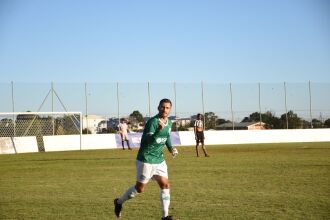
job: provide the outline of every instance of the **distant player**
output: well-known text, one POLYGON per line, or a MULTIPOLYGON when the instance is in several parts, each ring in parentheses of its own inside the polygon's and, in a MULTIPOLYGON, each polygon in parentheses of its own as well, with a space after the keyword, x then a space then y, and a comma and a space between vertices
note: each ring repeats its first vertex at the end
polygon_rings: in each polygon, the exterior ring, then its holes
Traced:
POLYGON ((125 150, 124 144, 125 140, 127 142, 127 146, 129 150, 133 150, 130 147, 128 136, 128 126, 125 119, 122 118, 120 121, 119 126, 118 124, 118 129, 121 137, 122 145, 123 150, 125 150))
POLYGON ((197 114, 197 119, 194 124, 194 131, 196 143, 196 156, 199 157, 199 153, 198 149, 199 143, 201 143, 203 152, 204 152, 205 157, 209 157, 209 156, 206 151, 206 149, 204 143, 204 138, 205 140, 204 133, 204 124, 202 119, 202 115, 201 114, 197 114))
POLYGON ((150 179, 156 180, 161 190, 160 193, 160 197, 162 209, 162 220, 171 220, 178 219, 168 215, 169 213, 170 197, 170 186, 168 178, 167 165, 164 159, 163 150, 165 144, 174 158, 178 153, 177 149, 172 146, 170 139, 170 135, 172 123, 168 118, 172 105, 171 101, 168 99, 162 99, 159 104, 158 109, 159 113, 155 116, 149 119, 143 132, 140 149, 139 149, 136 161, 136 184, 128 189, 121 197, 114 200, 115 214, 118 218, 121 216, 122 204, 126 201, 133 198, 140 193, 144 192, 145 187, 150 179))

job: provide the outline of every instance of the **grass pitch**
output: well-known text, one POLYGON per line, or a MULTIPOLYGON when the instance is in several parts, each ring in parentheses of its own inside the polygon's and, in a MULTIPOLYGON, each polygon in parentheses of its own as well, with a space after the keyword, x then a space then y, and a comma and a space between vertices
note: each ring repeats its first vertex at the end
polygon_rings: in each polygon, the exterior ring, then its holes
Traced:
MULTIPOLYGON (((165 151, 171 184, 171 199, 170 214, 177 216, 182 220, 243 219, 330 219, 330 143, 292 143, 288 144, 223 145, 207 147, 211 158, 195 157, 194 147, 178 147, 180 154, 174 159, 165 151)), ((113 199, 120 195, 135 183, 135 158, 137 153, 136 149, 132 151, 118 149, 89 151, 40 153, 12 155, 0 155, 0 219, 116 219, 113 213, 113 199)), ((122 219, 139 219, 143 220, 160 219, 161 215, 158 184, 152 180, 148 185, 145 192, 124 204, 122 219)))

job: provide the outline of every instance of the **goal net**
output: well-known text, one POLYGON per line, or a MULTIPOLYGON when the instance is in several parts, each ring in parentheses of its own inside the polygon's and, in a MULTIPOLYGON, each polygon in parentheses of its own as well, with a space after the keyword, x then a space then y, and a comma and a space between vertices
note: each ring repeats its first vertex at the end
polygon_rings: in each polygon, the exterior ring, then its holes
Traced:
POLYGON ((0 153, 36 152, 37 151, 41 152, 45 151, 44 140, 44 136, 67 135, 80 135, 79 144, 81 147, 82 121, 82 116, 81 112, 2 112, 0 115, 0 153), (34 150, 29 150, 33 144, 34 150))

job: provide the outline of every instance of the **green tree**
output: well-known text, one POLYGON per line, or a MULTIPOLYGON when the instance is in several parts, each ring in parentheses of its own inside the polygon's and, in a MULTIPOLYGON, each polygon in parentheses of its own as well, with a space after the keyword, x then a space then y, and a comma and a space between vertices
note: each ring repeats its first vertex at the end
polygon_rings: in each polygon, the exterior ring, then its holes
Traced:
POLYGON ((133 118, 138 122, 144 123, 144 119, 142 114, 137 110, 134 111, 129 115, 130 119, 133 118))
MULTIPOLYGON (((271 129, 279 129, 283 128, 281 120, 272 113, 273 112, 268 111, 265 113, 261 113, 261 120, 266 124, 266 128, 271 129)), ((242 122, 256 122, 260 121, 260 114, 259 112, 255 112, 251 114, 249 115, 251 116, 243 118, 242 122)))
POLYGON ((323 125, 321 121, 317 119, 312 119, 312 122, 313 128, 322 128, 323 126, 323 125))
POLYGON ((229 120, 225 120, 225 119, 220 118, 216 120, 216 125, 219 125, 230 122, 229 120))
POLYGON ((139 126, 144 124, 144 120, 143 115, 138 111, 136 110, 132 112, 129 116, 129 126, 131 130, 135 131, 139 131, 139 126))
POLYGON ((206 112, 204 116, 205 122, 205 129, 215 129, 216 127, 216 122, 218 118, 215 114, 214 112, 206 112))
POLYGON ((330 128, 330 117, 329 119, 325 120, 324 125, 325 126, 323 127, 330 128))
MULTIPOLYGON (((298 117, 298 115, 291 110, 287 113, 288 123, 288 128, 291 129, 297 129, 302 128, 304 127, 303 123, 304 124, 302 119, 298 117)), ((280 119, 281 119, 282 124, 284 125, 283 128, 286 128, 286 114, 282 114, 280 119)))

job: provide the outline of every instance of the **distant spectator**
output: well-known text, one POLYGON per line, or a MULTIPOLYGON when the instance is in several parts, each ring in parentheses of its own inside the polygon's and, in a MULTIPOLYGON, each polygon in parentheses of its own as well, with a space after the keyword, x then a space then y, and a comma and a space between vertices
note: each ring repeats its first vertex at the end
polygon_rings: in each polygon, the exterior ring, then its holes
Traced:
POLYGON ((122 118, 119 123, 118 127, 122 142, 122 147, 124 151, 125 149, 124 144, 125 140, 127 142, 127 146, 129 150, 133 150, 130 147, 128 136, 128 126, 125 119, 122 118))

